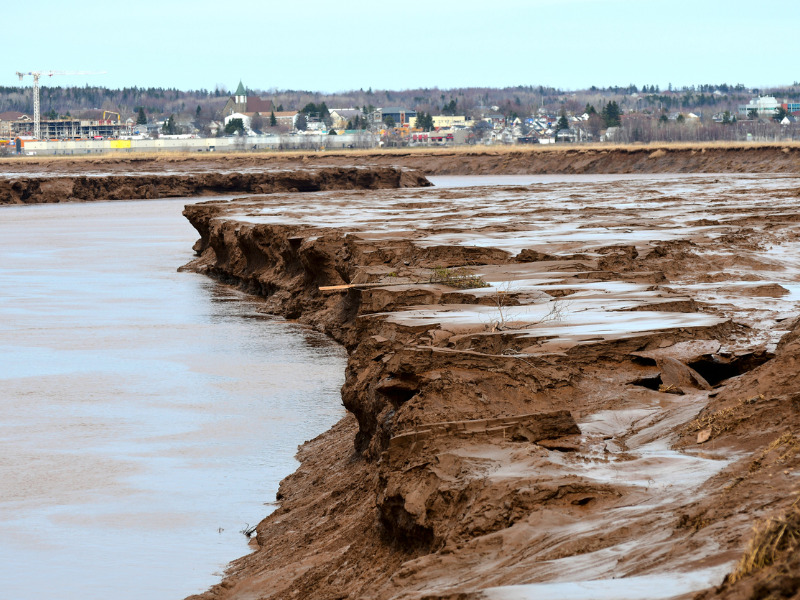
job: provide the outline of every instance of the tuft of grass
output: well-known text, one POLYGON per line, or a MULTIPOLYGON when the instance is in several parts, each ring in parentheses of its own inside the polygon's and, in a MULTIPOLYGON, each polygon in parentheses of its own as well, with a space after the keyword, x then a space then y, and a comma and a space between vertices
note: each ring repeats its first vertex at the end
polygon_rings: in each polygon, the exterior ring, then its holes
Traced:
POLYGON ((712 438, 720 433, 733 429, 736 425, 744 419, 743 412, 744 407, 748 405, 753 404, 764 399, 764 394, 746 399, 742 399, 736 404, 730 407, 711 413, 706 414, 699 417, 688 424, 687 428, 689 432, 696 432, 705 429, 710 428, 712 438))
POLYGON ((774 440, 753 460, 749 468, 748 472, 753 473, 759 470, 769 454, 776 450, 783 451, 774 460, 774 464, 781 464, 796 454, 800 448, 800 443, 796 437, 791 432, 787 432, 774 440))
POLYGON ((795 553, 799 550, 800 532, 800 508, 797 499, 787 510, 784 514, 758 523, 754 527, 754 534, 749 543, 746 552, 728 579, 733 583, 780 560, 783 554, 795 553))
POLYGON ((443 284, 458 289, 469 289, 489 287, 489 284, 481 277, 470 272, 464 267, 453 268, 439 267, 435 267, 432 271, 429 280, 430 283, 443 284))

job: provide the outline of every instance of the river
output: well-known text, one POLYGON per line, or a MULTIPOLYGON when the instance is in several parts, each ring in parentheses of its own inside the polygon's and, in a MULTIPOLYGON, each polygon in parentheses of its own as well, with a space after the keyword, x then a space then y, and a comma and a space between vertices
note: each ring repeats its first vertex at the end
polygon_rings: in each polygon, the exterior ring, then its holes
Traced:
POLYGON ((295 469, 296 445, 323 432, 345 414, 339 396, 345 365, 344 351, 315 331, 258 313, 258 300, 196 274, 175 271, 192 258, 191 246, 198 236, 181 215, 186 199, 13 207, 0 208, 0 572, 2 600, 65 599, 174 599, 202 591, 217 581, 228 562, 248 552, 247 540, 240 530, 268 515, 279 481, 295 469))

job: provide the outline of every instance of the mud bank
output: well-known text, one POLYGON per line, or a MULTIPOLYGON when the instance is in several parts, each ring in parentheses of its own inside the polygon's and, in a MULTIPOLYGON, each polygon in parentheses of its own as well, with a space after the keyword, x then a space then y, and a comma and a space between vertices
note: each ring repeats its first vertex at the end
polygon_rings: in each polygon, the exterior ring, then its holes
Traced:
POLYGON ((713 587, 742 555, 754 519, 788 509, 800 477, 800 410, 796 395, 800 326, 796 320, 797 260, 796 179, 747 177, 720 181, 708 178, 387 192, 332 192, 310 197, 279 195, 186 206, 185 214, 201 235, 190 268, 264 296, 266 310, 309 323, 340 341, 350 354, 342 395, 349 417, 299 450, 300 469, 281 483, 279 509, 258 525, 253 553, 234 563, 225 580, 201 598, 534 598, 553 591, 542 584, 592 582, 614 597, 615 590, 651 589, 640 582, 682 580, 667 598, 713 587), (630 586, 614 588, 620 577, 630 586), (323 286, 350 286, 321 292, 323 286))
POLYGON ((679 144, 636 146, 599 145, 595 146, 470 147, 426 149, 422 148, 345 151, 266 153, 215 155, 174 154, 131 156, 110 156, 99 158, 29 157, 0 161, 0 167, 9 172, 30 173, 76 173, 85 174, 93 172, 144 173, 200 173, 237 171, 318 166, 350 167, 357 165, 403 167, 420 170, 428 175, 551 174, 699 173, 800 173, 800 146, 795 143, 679 144))
POLYGON ((282 192, 303 192, 329 190, 366 189, 381 189, 430 185, 421 174, 390 167, 362 168, 341 168, 336 167, 291 171, 272 171, 252 173, 206 173, 181 175, 175 174, 153 173, 146 175, 118 175, 108 174, 88 175, 18 177, 0 180, 0 204, 25 204, 162 198, 252 193, 263 194, 282 192))

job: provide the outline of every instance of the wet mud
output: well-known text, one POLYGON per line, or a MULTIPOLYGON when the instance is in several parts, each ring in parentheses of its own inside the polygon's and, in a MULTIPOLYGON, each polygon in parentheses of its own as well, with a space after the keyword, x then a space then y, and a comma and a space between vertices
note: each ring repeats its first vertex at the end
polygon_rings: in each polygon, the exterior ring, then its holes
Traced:
POLYGON ((791 553, 737 578, 723 576, 735 570, 757 521, 790 512, 800 490, 800 400, 797 392, 800 339, 797 300, 800 296, 800 228, 795 214, 800 177, 730 175, 442 189, 413 189, 264 195, 187 206, 184 213, 199 233, 195 260, 185 267, 264 296, 266 310, 313 325, 343 344, 349 354, 342 400, 349 413, 337 426, 299 448, 300 468, 281 483, 278 509, 257 526, 253 553, 233 563, 225 580, 198 598, 296 598, 509 599, 553 596, 575 598, 650 598, 656 585, 660 597, 747 597, 759 585, 791 570, 791 553))
POLYGON ((170 173, 154 173, 135 175, 103 172, 86 175, 39 174, 31 175, 16 173, 11 177, 0 178, 0 204, 24 204, 189 197, 251 193, 264 194, 280 192, 306 192, 326 190, 363 189, 381 189, 430 185, 420 173, 389 167, 364 168, 350 167, 346 168, 330 167, 296 171, 274 170, 244 173, 238 172, 205 172, 184 174, 170 173))
POLYGON ((795 143, 742 143, 715 144, 696 143, 655 145, 542 146, 516 147, 477 146, 453 148, 417 148, 308 152, 281 152, 214 154, 106 155, 101 157, 26 157, 0 160, 0 170, 8 177, 15 175, 82 175, 137 174, 144 175, 228 173, 258 173, 267 170, 306 170, 313 167, 349 167, 358 166, 403 168, 421 171, 427 175, 601 174, 672 173, 800 173, 800 147, 795 143))

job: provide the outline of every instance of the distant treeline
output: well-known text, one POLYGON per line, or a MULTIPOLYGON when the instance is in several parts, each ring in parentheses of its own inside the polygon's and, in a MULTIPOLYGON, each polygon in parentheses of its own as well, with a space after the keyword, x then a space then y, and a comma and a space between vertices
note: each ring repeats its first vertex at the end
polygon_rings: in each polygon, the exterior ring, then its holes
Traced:
MULTIPOLYGON (((710 110, 735 112, 737 106, 760 94, 798 100, 800 85, 796 82, 791 86, 769 89, 749 89, 741 84, 710 84, 662 89, 658 85, 596 87, 580 90, 566 90, 544 86, 519 86, 500 88, 423 88, 408 90, 353 90, 345 92, 327 93, 298 90, 257 89, 247 92, 269 99, 284 110, 300 110, 310 103, 319 104, 323 102, 330 108, 401 106, 430 114, 462 114, 475 117, 478 113, 497 112, 509 117, 527 117, 543 107, 550 113, 566 112, 579 115, 587 105, 601 107, 612 101, 617 102, 623 111, 652 112, 710 110)), ((232 92, 221 86, 212 91, 203 89, 185 91, 172 88, 130 88, 114 89, 94 86, 68 87, 42 85, 41 90, 41 106, 43 114, 79 116, 81 112, 92 110, 110 110, 120 112, 124 118, 136 115, 141 107, 149 117, 161 119, 172 114, 186 114, 207 119, 216 118, 232 92)), ((32 110, 31 86, 23 87, 0 87, 0 112, 17 111, 30 114, 32 110)))

